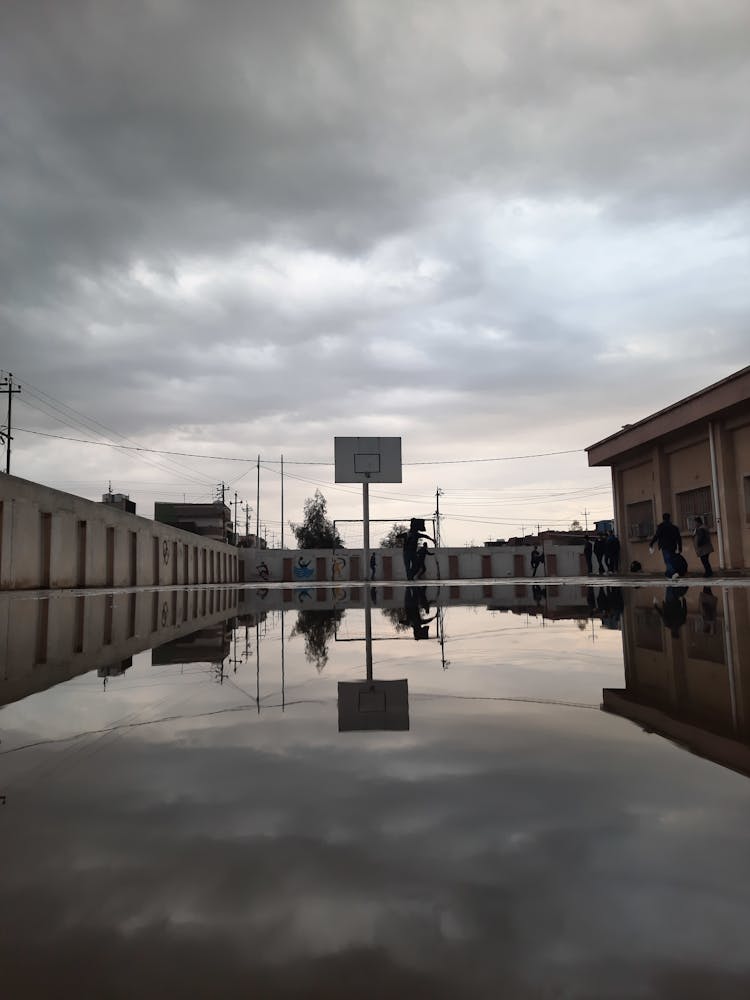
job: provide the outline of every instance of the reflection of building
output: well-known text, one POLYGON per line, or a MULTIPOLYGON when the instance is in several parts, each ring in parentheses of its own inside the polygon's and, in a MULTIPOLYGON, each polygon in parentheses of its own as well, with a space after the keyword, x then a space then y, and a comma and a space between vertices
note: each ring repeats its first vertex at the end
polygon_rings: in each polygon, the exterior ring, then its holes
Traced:
POLYGON ((408 681, 404 680, 365 680, 353 682, 338 682, 339 731, 402 731, 409 730, 408 681))
POLYGON ((228 506, 220 501, 206 504, 157 502, 154 506, 154 520, 189 532, 219 541, 225 540, 228 532, 232 529, 231 512, 228 506))
POLYGON ((653 603, 653 590, 628 591, 623 630, 625 689, 604 689, 603 708, 633 721, 709 759, 750 776, 750 590, 743 588, 670 588, 653 603))
POLYGON ((197 630, 186 635, 181 635, 152 649, 152 662, 154 666, 203 662, 215 664, 221 663, 229 654, 233 619, 216 623, 211 627, 197 630))
POLYGON ((611 466, 616 522, 623 549, 623 565, 635 559, 651 569, 659 566, 658 555, 648 556, 648 543, 663 512, 667 511, 684 534, 692 534, 697 514, 702 516, 712 534, 718 566, 737 569, 750 567, 750 366, 727 378, 617 432, 587 449, 590 466, 611 466))

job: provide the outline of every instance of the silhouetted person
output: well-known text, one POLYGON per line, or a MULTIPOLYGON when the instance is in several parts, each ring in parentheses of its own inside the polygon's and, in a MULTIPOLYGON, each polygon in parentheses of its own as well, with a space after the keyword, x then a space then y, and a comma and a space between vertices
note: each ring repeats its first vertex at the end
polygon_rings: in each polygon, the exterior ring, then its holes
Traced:
POLYGON ((426 558, 429 553, 427 544, 426 542, 418 549, 414 566, 414 579, 421 579, 424 577, 426 570, 426 558))
POLYGON ((403 557, 407 580, 414 580, 415 565, 418 545, 420 539, 426 539, 435 543, 434 539, 424 532, 424 520, 411 518, 409 531, 400 535, 404 539, 403 546, 403 557))
POLYGON ((613 532, 609 532, 605 540, 605 560, 608 570, 612 573, 617 573, 619 569, 620 551, 620 542, 617 536, 613 532))
POLYGON ((714 575, 709 560, 709 555, 714 551, 709 532, 703 522, 702 517, 698 516, 695 519, 694 539, 693 537, 695 550, 700 559, 704 569, 704 577, 710 577, 714 575))
POLYGON ((370 557, 370 562, 371 580, 375 579, 376 570, 377 566, 377 561, 376 556, 373 552, 370 557))
POLYGON ((676 553, 682 553, 682 545, 680 531, 671 521, 671 514, 664 512, 662 521, 657 527, 654 535, 649 544, 649 551, 653 552, 654 544, 658 545, 663 557, 665 566, 665 575, 674 580, 679 578, 679 573, 674 561, 676 553))
POLYGON ((533 546, 530 558, 532 570, 532 576, 535 577, 538 568, 544 561, 544 556, 538 549, 536 545, 533 546))
POLYGON ((603 560, 606 549, 606 543, 604 537, 598 534, 593 545, 593 551, 598 563, 598 571, 599 575, 604 575, 605 571, 603 560))
POLYGON ((666 587, 664 600, 660 607, 656 598, 653 599, 654 609, 661 619, 664 625, 670 632, 673 638, 679 638, 680 629, 687 622, 687 603, 684 595, 688 589, 684 587, 677 588, 671 587, 666 587))
POLYGON ((423 609, 429 616, 430 602, 426 599, 426 587, 409 587, 405 589, 404 604, 404 623, 412 627, 414 640, 429 638, 429 623, 437 617, 437 613, 431 617, 423 618, 421 613, 423 609))
POLYGON ((587 567, 587 571, 588 575, 592 575, 593 571, 592 562, 593 547, 590 538, 586 536, 583 548, 583 552, 587 567))

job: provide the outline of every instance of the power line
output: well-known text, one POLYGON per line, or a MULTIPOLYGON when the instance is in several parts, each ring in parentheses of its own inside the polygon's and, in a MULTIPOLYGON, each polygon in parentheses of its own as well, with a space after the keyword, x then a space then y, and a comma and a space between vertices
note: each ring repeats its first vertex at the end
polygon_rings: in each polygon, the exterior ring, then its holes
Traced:
MULTIPOLYGON (((26 428, 16 428, 16 431, 56 439, 104 447, 113 447, 121 450, 173 456, 242 463, 255 465, 257 460, 244 457, 221 455, 152 448, 143 446, 120 444, 115 442, 97 441, 26 428)), ((487 463, 519 460, 567 454, 581 453, 584 449, 577 448, 564 450, 508 456, 501 456, 486 458, 434 460, 402 463, 405 467, 487 463)), ((291 461, 285 459, 285 465, 334 467, 334 462, 308 461, 291 461)), ((262 459, 265 464, 275 465, 279 463, 277 459, 262 459)))

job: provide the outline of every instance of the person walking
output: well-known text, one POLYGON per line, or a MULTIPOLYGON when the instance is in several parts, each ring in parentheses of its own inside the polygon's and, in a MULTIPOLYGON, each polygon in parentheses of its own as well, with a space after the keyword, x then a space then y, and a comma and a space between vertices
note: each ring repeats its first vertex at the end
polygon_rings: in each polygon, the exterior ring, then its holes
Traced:
POLYGON ((714 575, 709 560, 709 555, 714 551, 709 532, 705 526, 702 517, 696 515, 693 537, 695 551, 700 559, 704 569, 704 577, 710 577, 714 575))
POLYGON ((583 552, 587 567, 587 571, 588 575, 592 575, 593 571, 592 564, 592 559, 593 547, 589 536, 586 535, 583 550, 583 552))
POLYGON ((657 527, 654 535, 649 544, 649 553, 653 554, 655 544, 661 550, 665 566, 665 576, 674 580, 678 579, 680 575, 674 563, 676 554, 682 552, 682 545, 680 531, 672 522, 670 513, 665 512, 660 523, 657 527))
POLYGON ((605 569, 603 561, 606 550, 606 543, 604 537, 598 534, 593 546, 593 551, 598 563, 598 571, 599 575, 604 575, 605 569))

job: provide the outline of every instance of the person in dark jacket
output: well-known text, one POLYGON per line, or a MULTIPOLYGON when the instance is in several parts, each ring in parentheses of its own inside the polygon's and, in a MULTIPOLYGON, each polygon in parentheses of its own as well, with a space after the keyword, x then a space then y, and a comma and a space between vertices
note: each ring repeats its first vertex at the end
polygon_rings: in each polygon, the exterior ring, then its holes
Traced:
POLYGON ((605 562, 610 573, 617 573, 619 569, 620 549, 620 541, 613 531, 609 531, 605 541, 605 562))
POLYGON ((412 518, 410 522, 410 527, 408 532, 402 533, 403 543, 403 556, 407 579, 413 581, 416 568, 417 551, 418 545, 420 539, 426 539, 435 543, 434 538, 424 533, 425 524, 423 519, 412 518))
POLYGON ((671 514, 664 512, 662 520, 656 530, 654 535, 649 544, 649 552, 652 553, 655 545, 661 550, 665 566, 665 575, 673 579, 679 579, 679 574, 674 564, 675 553, 682 553, 682 545, 680 531, 671 521, 671 514))
POLYGON ((687 620, 687 606, 685 596, 687 587, 666 587, 664 599, 661 606, 655 597, 653 601, 654 609, 661 619, 664 625, 675 639, 679 638, 680 630, 687 620))
POLYGON ((592 575, 593 571, 592 566, 592 559, 593 547, 590 538, 586 535, 583 550, 583 552, 587 567, 587 571, 588 575, 592 575))
POLYGON ((598 569, 599 575, 604 575, 605 571, 603 560, 606 549, 606 542, 603 536, 598 535, 593 546, 593 552, 596 557, 598 564, 598 569))
POLYGON ((704 577, 711 577, 713 574, 709 559, 709 555, 713 550, 709 532, 703 522, 702 516, 695 516, 694 543, 695 550, 700 559, 704 569, 704 577))
POLYGON ((535 577, 538 568, 544 561, 544 555, 538 549, 536 545, 534 545, 530 558, 532 570, 532 576, 535 577))

